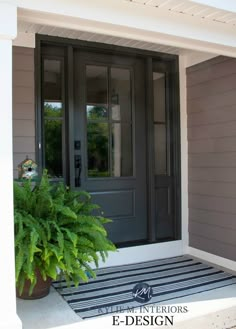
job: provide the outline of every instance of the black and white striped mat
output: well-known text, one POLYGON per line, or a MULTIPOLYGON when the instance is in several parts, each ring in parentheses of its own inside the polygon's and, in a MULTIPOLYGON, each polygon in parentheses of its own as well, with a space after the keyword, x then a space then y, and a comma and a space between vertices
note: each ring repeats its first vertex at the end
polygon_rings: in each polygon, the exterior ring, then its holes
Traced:
POLYGON ((103 309, 108 313, 114 313, 118 310, 123 310, 141 306, 133 299, 132 290, 136 283, 144 282, 150 285, 153 290, 153 297, 147 304, 156 304, 178 298, 211 290, 230 285, 236 284, 236 277, 230 274, 185 256, 178 257, 120 266, 106 268, 97 270, 97 279, 90 279, 88 283, 81 283, 77 288, 72 285, 69 289, 64 281, 57 281, 52 284, 56 289, 68 303, 73 310, 83 319, 104 315, 103 309))

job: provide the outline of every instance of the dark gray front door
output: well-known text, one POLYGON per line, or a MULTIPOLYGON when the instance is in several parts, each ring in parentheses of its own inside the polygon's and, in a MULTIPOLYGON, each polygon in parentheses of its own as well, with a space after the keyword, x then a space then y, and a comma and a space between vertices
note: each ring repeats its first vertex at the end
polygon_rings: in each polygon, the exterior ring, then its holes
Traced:
POLYGON ((121 243, 147 240, 146 159, 146 139, 145 90, 144 67, 142 60, 129 57, 116 56, 89 52, 75 51, 74 56, 74 103, 75 177, 75 186, 88 191, 92 193, 93 201, 101 206, 105 216, 114 220, 107 227, 111 240, 117 243, 121 243))

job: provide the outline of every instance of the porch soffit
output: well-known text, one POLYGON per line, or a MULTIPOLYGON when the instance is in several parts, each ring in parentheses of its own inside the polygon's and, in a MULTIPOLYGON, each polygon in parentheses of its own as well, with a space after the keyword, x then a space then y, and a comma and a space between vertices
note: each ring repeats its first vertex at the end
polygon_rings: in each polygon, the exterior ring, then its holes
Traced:
POLYGON ((195 3, 189 0, 98 0, 90 0, 89 4, 81 0, 58 1, 52 0, 31 2, 23 0, 19 0, 18 19, 18 32, 33 34, 37 33, 56 36, 93 41, 138 48, 175 54, 184 54, 190 50, 236 57, 236 43, 235 39, 236 25, 236 14, 226 11, 195 3))
MULTIPOLYGON (((18 20, 18 33, 21 35, 26 34, 32 41, 34 47, 34 41, 32 37, 35 34, 40 34, 52 36, 56 36, 65 38, 82 40, 87 41, 96 42, 121 46, 142 49, 158 52, 162 52, 172 54, 176 54, 178 55, 187 52, 187 50, 182 48, 165 45, 156 43, 146 42, 141 41, 133 39, 125 38, 103 34, 71 29, 40 24, 31 23, 20 20, 18 20)), ((17 45, 21 45, 18 42, 17 45)))
POLYGON ((232 7, 233 0, 228 1, 228 6, 225 5, 225 1, 209 0, 191 0, 193 1, 185 0, 124 0, 130 2, 135 3, 149 7, 166 10, 189 16, 194 17, 211 22, 215 22, 236 26, 236 4, 232 7))

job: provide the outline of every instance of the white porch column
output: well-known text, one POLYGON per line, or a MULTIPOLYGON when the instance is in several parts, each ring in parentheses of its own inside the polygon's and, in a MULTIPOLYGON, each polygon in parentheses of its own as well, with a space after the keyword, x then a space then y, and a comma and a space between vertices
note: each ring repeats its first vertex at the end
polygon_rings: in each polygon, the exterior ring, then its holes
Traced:
POLYGON ((16 37, 17 29, 17 10, 16 6, 12 1, 6 0, 4 1, 0 0, 0 184, 0 253, 0 281, 1 285, 0 300, 0 329, 12 329, 21 328, 21 323, 16 313, 15 278, 14 240, 13 200, 13 156, 12 133, 12 39, 16 37))

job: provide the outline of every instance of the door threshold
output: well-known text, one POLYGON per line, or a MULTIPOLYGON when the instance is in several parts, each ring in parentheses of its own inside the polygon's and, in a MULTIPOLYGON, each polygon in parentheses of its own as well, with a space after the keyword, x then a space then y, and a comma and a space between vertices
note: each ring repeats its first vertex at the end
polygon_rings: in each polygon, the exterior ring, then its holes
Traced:
POLYGON ((116 252, 109 252, 109 256, 105 263, 99 260, 99 268, 104 267, 116 266, 121 265, 136 263, 165 258, 174 257, 183 255, 183 240, 175 240, 177 241, 163 242, 142 245, 138 245, 126 247, 119 247, 116 252))
POLYGON ((149 245, 159 243, 175 241, 171 238, 166 238, 162 239, 159 239, 154 242, 153 242, 146 240, 140 240, 124 242, 119 243, 115 243, 116 247, 120 249, 123 248, 139 246, 145 245, 149 245))

